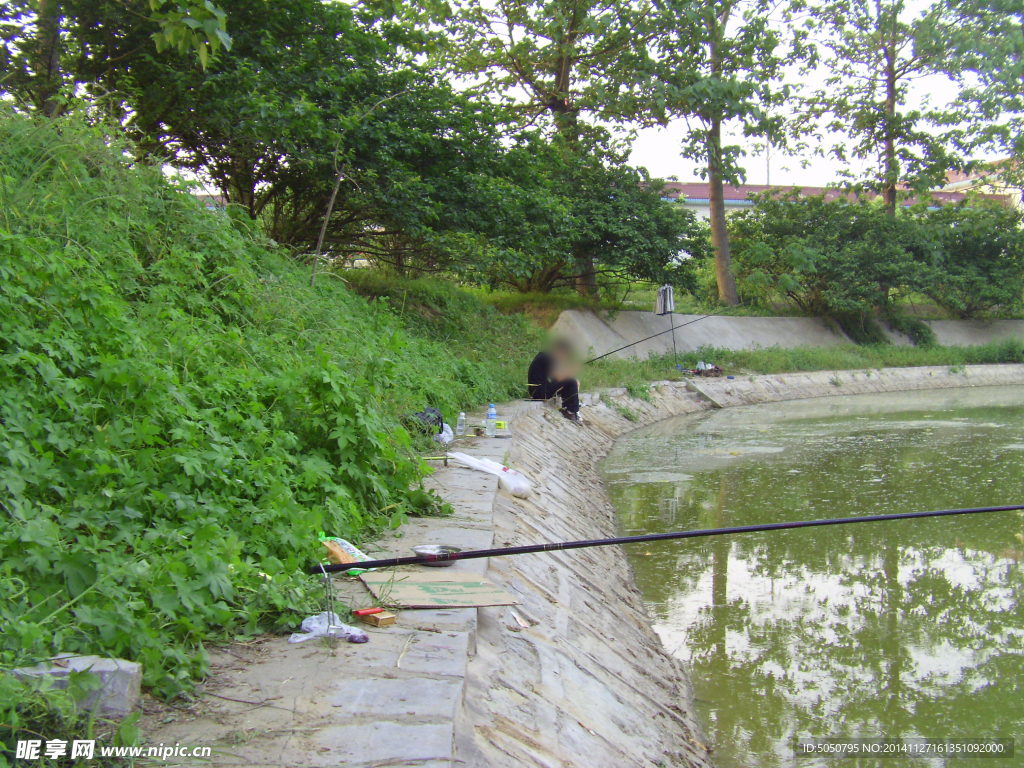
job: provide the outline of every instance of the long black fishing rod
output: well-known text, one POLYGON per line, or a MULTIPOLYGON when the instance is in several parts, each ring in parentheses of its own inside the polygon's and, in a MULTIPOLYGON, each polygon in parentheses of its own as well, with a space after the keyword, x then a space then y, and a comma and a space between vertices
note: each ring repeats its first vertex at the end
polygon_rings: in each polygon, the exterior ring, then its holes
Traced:
POLYGON ((732 534, 807 528, 822 526, 950 516, 995 512, 1024 510, 1023 505, 1012 505, 864 516, 750 525, 632 536, 606 539, 572 541, 492 549, 402 557, 342 564, 318 565, 308 571, 313 574, 348 571, 354 569, 369 569, 483 558, 646 542, 707 537, 732 534))
POLYGON ((673 333, 673 343, 675 340, 674 331, 681 329, 687 326, 718 315, 727 308, 730 309, 743 306, 750 302, 746 302, 735 307, 727 307, 694 319, 677 327, 673 326, 661 332, 657 333, 601 355, 588 360, 583 364, 589 364, 628 348, 668 333, 673 333))

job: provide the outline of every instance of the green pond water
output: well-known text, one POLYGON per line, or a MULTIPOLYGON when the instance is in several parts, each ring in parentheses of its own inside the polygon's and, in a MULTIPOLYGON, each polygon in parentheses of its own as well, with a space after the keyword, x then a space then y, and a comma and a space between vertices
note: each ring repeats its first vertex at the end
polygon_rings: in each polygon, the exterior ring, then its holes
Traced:
MULTIPOLYGON (((923 766, 1024 764, 1024 517, 1016 511, 956 518, 885 522, 627 546, 637 580, 665 648, 690 664, 697 709, 719 768, 837 765, 923 766), (805 737, 932 738, 1015 738, 1015 758, 972 760, 893 758, 873 761, 794 757, 793 742, 805 737)), ((828 398, 723 410, 666 421, 623 437, 603 464, 603 473, 624 534, 1024 502, 1024 387, 828 398)))

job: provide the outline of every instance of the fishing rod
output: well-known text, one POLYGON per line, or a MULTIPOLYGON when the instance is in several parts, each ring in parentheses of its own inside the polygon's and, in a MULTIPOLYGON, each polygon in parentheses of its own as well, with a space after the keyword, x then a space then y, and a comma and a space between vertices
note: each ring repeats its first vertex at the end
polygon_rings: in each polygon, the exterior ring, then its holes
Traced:
POLYGON ((749 525, 631 536, 605 539, 572 541, 480 550, 412 556, 340 564, 318 565, 310 569, 309 573, 319 575, 323 573, 340 572, 356 569, 364 570, 409 565, 484 558, 647 542, 707 537, 734 534, 807 528, 823 526, 951 516, 995 512, 1024 510, 1024 504, 874 515, 749 525))
POLYGON ((726 309, 733 309, 737 307, 745 306, 749 302, 745 302, 734 307, 724 307, 721 309, 697 318, 681 325, 677 327, 673 326, 661 332, 657 333, 601 355, 588 360, 583 364, 589 364, 628 348, 668 333, 673 333, 673 341, 675 341, 674 331, 681 329, 687 326, 718 315, 726 309))

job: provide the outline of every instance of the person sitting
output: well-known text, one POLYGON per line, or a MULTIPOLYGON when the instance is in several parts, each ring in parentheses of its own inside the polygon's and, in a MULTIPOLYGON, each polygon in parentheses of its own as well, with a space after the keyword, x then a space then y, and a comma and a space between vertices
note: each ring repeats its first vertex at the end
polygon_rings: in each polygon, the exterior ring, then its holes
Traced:
POLYGON ((528 385, 529 397, 534 400, 546 400, 557 395, 561 398, 561 414, 574 423, 583 424, 579 414, 579 380, 570 376, 574 355, 572 347, 565 339, 558 339, 546 350, 540 351, 533 360, 528 370, 528 385))

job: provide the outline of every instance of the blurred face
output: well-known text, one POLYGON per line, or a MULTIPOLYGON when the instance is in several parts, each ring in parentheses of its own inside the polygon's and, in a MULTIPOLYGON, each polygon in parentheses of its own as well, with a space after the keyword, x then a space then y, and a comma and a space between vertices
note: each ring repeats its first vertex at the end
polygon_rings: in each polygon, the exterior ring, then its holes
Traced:
POLYGON ((567 363, 573 358, 573 351, 567 342, 557 341, 551 345, 550 354, 554 360, 559 363, 567 363))

